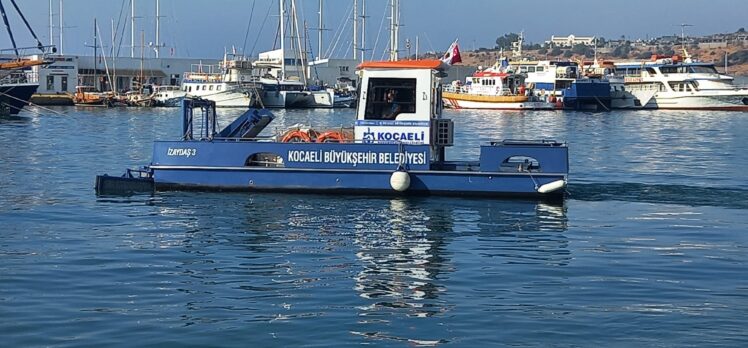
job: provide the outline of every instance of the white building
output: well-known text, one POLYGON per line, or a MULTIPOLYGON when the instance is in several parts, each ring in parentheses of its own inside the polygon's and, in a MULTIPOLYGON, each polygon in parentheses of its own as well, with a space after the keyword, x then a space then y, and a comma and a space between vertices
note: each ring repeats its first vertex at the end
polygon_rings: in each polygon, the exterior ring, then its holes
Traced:
POLYGON ((166 85, 180 85, 184 73, 190 71, 192 65, 201 63, 210 64, 216 64, 220 59, 170 58, 147 58, 142 60, 142 71, 140 58, 118 57, 114 60, 107 58, 106 65, 102 57, 96 60, 91 56, 62 55, 47 57, 55 61, 50 65, 33 67, 33 72, 38 78, 40 85, 36 94, 54 94, 75 93, 76 86, 94 86, 99 90, 105 91, 113 88, 119 92, 137 88, 142 75, 143 84, 166 85), (116 85, 112 86, 111 81, 116 81, 116 85))
POLYGON ((588 46, 593 46, 595 41, 595 36, 576 36, 572 34, 567 36, 551 36, 551 40, 544 42, 548 45, 552 47, 572 47, 575 45, 582 44, 588 46))

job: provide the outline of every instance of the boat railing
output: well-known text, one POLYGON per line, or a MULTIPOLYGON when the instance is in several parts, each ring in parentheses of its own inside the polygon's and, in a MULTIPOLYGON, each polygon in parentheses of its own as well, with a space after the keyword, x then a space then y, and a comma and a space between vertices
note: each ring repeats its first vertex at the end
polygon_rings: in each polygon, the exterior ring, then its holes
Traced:
MULTIPOLYGON (((274 135, 272 136, 261 136, 252 138, 232 137, 217 137, 194 139, 201 141, 207 141, 238 142, 280 142, 280 135, 274 135)), ((423 142, 416 142, 389 140, 379 140, 357 139, 343 139, 345 140, 329 142, 327 143, 346 144, 372 144, 413 145, 423 145, 428 144, 423 142)), ((295 144, 321 144, 318 142, 311 141, 313 142, 304 142, 292 143, 295 144)))

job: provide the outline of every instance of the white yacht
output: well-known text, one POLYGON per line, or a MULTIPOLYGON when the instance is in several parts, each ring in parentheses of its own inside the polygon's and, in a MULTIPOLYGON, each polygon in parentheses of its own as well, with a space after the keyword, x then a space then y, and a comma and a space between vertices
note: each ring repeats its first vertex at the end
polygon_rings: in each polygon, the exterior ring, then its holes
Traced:
POLYGON ((621 62, 615 63, 615 74, 624 79, 625 91, 633 97, 636 108, 655 109, 697 109, 720 110, 748 110, 748 88, 735 85, 733 77, 718 73, 713 63, 697 62, 685 52, 684 57, 676 56, 660 56, 655 54, 649 62, 621 62))
POLYGON ((246 108, 252 106, 256 103, 256 84, 253 80, 251 73, 252 69, 251 62, 241 57, 233 57, 229 59, 225 57, 220 65, 205 65, 201 64, 193 65, 191 71, 184 74, 181 89, 188 97, 198 97, 214 101, 217 107, 239 107, 246 108))

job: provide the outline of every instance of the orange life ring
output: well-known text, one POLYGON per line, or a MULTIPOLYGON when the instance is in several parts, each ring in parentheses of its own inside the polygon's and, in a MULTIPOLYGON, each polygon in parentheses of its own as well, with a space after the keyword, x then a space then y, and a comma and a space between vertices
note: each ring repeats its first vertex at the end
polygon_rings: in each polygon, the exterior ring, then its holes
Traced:
POLYGON ((340 131, 326 131, 321 134, 316 138, 316 142, 320 143, 327 142, 344 142, 349 139, 346 135, 346 134, 340 131))
POLYGON ((281 142, 312 142, 312 137, 316 137, 317 133, 313 130, 307 130, 295 129, 289 131, 285 133, 281 139, 281 142))

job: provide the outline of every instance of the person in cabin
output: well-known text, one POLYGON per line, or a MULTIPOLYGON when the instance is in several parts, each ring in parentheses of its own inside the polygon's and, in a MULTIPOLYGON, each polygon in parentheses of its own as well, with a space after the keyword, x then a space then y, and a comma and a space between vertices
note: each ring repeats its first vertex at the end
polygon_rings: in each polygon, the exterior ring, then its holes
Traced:
POLYGON ((394 89, 390 89, 386 94, 385 99, 388 104, 391 105, 389 113, 384 117, 387 119, 395 119, 397 115, 401 112, 401 106, 396 102, 397 95, 397 91, 394 89))

